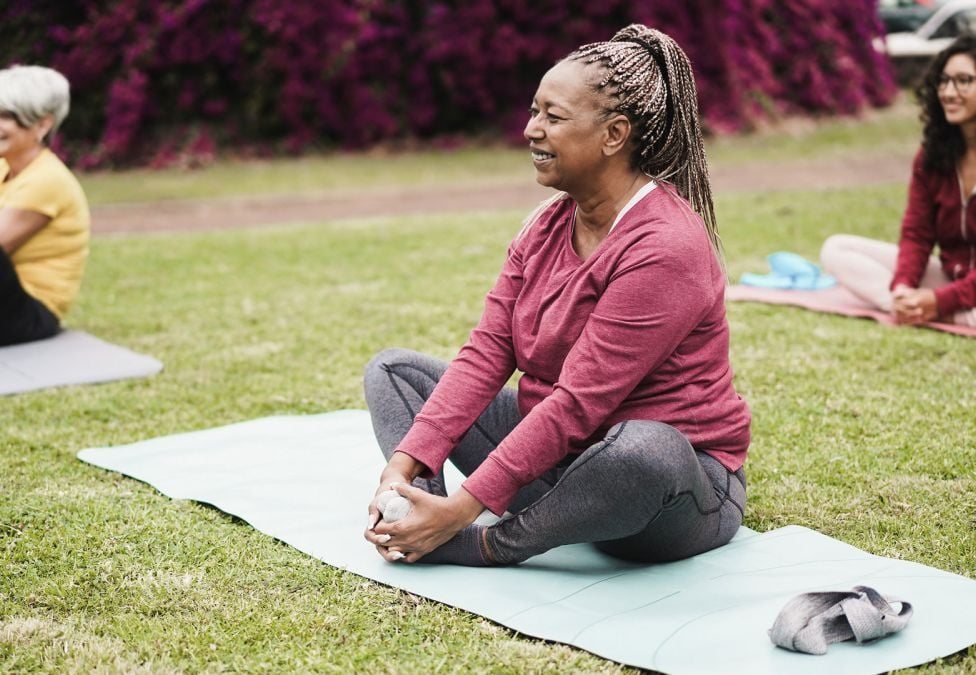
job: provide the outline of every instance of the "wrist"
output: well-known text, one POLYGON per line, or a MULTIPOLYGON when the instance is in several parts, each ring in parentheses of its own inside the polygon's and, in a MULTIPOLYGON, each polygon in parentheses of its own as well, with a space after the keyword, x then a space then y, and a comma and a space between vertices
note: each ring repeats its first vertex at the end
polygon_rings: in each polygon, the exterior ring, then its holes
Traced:
POLYGON ((415 478, 422 474, 426 467, 420 462, 409 455, 399 451, 393 453, 388 463, 381 476, 381 481, 385 481, 388 476, 397 480, 406 479, 405 482, 409 484, 415 478))
POLYGON ((451 512, 455 514, 456 518, 456 523, 460 529, 472 523, 485 510, 485 506, 476 498, 472 494, 462 487, 446 498, 447 502, 451 508, 451 512))

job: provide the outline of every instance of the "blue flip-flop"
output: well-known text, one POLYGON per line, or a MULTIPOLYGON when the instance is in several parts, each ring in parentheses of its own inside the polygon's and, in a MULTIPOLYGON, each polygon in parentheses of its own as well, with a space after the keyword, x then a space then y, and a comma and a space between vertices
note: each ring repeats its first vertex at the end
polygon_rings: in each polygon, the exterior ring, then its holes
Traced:
POLYGON ((818 265, 794 253, 782 251, 767 255, 767 261, 772 272, 768 274, 743 273, 739 282, 744 285, 766 288, 790 290, 821 290, 829 288, 836 284, 835 278, 822 272, 818 265))

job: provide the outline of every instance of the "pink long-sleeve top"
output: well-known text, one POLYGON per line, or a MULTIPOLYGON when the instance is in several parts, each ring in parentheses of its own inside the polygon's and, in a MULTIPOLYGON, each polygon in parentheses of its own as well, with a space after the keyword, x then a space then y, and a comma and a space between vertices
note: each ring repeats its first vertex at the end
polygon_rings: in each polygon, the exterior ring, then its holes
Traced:
POLYGON ((892 290, 900 283, 916 289, 925 272, 928 261, 934 247, 938 244, 941 266, 950 282, 934 291, 939 316, 951 316, 954 312, 976 307, 976 207, 972 206, 973 195, 963 195, 962 183, 956 174, 941 174, 924 171, 921 150, 914 161, 906 211, 903 218, 895 273, 891 282, 892 290))
POLYGON ((743 465, 749 442, 750 413, 746 404, 735 392, 729 358, 729 333, 724 304, 725 279, 698 214, 669 186, 662 184, 633 205, 589 258, 581 261, 571 243, 576 202, 568 198, 552 203, 510 246, 505 264, 486 300, 483 316, 397 448, 435 472, 516 369, 523 372, 518 384, 519 423, 462 486, 495 514, 503 513, 518 491, 570 454, 578 454, 605 436, 610 427, 624 420, 651 420, 669 424, 685 434, 695 448, 708 453, 732 471, 743 465))

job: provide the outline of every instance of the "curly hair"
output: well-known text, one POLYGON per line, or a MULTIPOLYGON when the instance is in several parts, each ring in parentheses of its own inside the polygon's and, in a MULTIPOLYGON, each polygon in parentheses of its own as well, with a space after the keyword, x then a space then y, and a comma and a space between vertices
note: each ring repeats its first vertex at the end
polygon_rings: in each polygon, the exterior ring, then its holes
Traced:
POLYGON ((698 112, 697 92, 690 62, 683 50, 666 34, 640 24, 633 24, 619 31, 608 41, 583 45, 567 56, 567 60, 603 66, 604 74, 595 87, 596 91, 610 97, 614 107, 603 112, 607 115, 621 113, 629 117, 633 130, 632 166, 656 179, 671 182, 700 216, 719 261, 722 257, 698 112))
POLYGON ((954 174, 958 161, 965 155, 966 147, 962 133, 958 125, 950 124, 946 119, 938 94, 938 83, 948 60, 955 55, 962 54, 969 55, 976 63, 976 36, 965 35, 958 38, 933 59, 915 90, 915 94, 920 107, 920 119, 923 125, 922 158, 923 168, 927 171, 944 174, 954 174))

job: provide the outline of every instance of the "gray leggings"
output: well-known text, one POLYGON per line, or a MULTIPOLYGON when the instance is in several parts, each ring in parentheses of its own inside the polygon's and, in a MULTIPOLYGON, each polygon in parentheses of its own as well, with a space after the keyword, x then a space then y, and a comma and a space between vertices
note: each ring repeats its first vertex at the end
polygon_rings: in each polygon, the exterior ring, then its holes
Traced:
MULTIPOLYGON (((495 563, 516 563, 560 545, 592 541, 600 551, 628 560, 657 563, 681 559, 727 544, 741 524, 745 499, 745 475, 742 469, 732 473, 711 456, 694 450, 685 436, 667 424, 636 420, 616 424, 604 438, 577 456, 572 456, 520 490, 509 508, 513 514, 487 529, 486 541, 495 563)), ((366 365, 365 394, 377 440, 385 457, 389 459, 448 366, 445 362, 413 351, 388 348, 366 365)), ((467 477, 520 421, 514 390, 506 388, 499 393, 450 455, 450 461, 467 477)), ((443 475, 422 487, 443 495, 443 475)))

